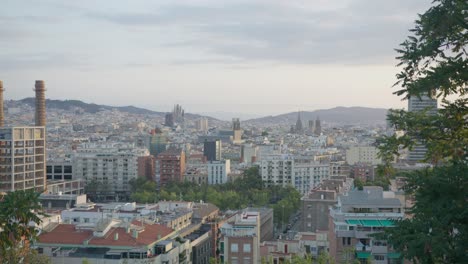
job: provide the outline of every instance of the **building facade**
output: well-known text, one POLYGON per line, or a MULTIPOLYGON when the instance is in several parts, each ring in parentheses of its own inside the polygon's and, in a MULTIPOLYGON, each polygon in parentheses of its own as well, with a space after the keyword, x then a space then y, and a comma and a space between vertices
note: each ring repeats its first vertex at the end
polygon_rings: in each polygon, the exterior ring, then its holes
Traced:
POLYGON ((378 165, 382 163, 382 160, 378 157, 378 153, 379 151, 376 147, 372 146, 357 146, 349 148, 346 152, 346 160, 349 165, 353 165, 357 163, 361 163, 373 165, 378 165))
POLYGON ((0 128, 0 192, 6 192, 31 189, 41 192, 45 191, 46 187, 46 164, 45 153, 46 149, 45 142, 45 127, 11 127, 9 128, 0 128))
POLYGON ((230 160, 219 160, 217 161, 209 161, 207 164, 208 184, 212 185, 219 184, 224 184, 228 182, 228 175, 231 171, 230 160))
POLYGON ((157 155, 157 159, 159 166, 159 174, 160 172, 159 182, 162 186, 172 181, 178 182, 182 182, 184 181, 183 177, 185 173, 185 154, 182 150, 178 149, 169 149, 157 155))
POLYGON ((210 140, 212 141, 207 140, 204 142, 204 146, 203 153, 204 155, 208 161, 212 161, 221 160, 222 150, 221 152, 222 147, 221 140, 210 140))
MULTIPOLYGON (((437 99, 432 95, 423 95, 419 97, 417 96, 411 96, 408 100, 408 112, 418 112, 427 111, 426 113, 429 115, 436 115, 438 106, 437 103, 437 99)), ((408 158, 407 156, 408 161, 416 163, 417 162, 421 162, 425 159, 427 148, 423 142, 418 141, 408 153, 408 158)))
POLYGON ((363 191, 354 190, 339 196, 336 205, 329 209, 329 230, 330 254, 337 262, 357 260, 361 263, 368 263, 369 258, 374 263, 378 264, 397 263, 402 263, 399 252, 393 252, 386 241, 380 240, 372 237, 371 234, 381 232, 386 228, 393 228, 393 220, 401 219, 404 217, 403 206, 400 200, 395 197, 395 193, 391 192, 384 192, 381 187, 371 186, 365 186, 363 191))
POLYGON ((108 199, 117 199, 127 197, 130 193, 130 188, 129 181, 138 177, 138 158, 142 156, 149 156, 148 150, 135 148, 131 145, 122 146, 116 145, 99 145, 85 144, 72 155, 73 165, 73 178, 82 179, 88 184, 92 182, 99 183, 102 188, 99 192, 108 199))

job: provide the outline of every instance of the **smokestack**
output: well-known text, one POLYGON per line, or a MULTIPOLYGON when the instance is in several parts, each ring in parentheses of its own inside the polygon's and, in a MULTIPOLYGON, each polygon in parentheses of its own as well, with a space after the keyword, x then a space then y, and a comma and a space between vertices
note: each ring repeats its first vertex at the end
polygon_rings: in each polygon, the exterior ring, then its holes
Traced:
POLYGON ((0 79, 0 127, 3 127, 4 125, 4 111, 3 98, 3 94, 4 90, 3 87, 3 83, 0 79))
POLYGON ((35 85, 35 90, 36 94, 35 98, 36 106, 35 120, 36 126, 46 126, 46 116, 45 95, 45 84, 43 80, 36 80, 35 85))

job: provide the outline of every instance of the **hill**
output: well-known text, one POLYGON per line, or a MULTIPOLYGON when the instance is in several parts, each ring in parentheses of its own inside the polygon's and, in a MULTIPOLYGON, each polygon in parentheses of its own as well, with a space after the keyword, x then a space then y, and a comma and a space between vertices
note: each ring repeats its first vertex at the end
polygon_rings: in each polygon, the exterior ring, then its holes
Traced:
MULTIPOLYGON (((314 120, 318 118, 326 122, 335 123, 357 124, 358 123, 377 123, 385 122, 388 109, 380 108, 354 107, 337 107, 330 109, 324 109, 312 111, 305 111, 301 112, 301 119, 305 124, 309 120, 314 120)), ((275 116, 270 116, 247 120, 246 123, 251 124, 295 124, 298 117, 298 112, 292 112, 275 116)))

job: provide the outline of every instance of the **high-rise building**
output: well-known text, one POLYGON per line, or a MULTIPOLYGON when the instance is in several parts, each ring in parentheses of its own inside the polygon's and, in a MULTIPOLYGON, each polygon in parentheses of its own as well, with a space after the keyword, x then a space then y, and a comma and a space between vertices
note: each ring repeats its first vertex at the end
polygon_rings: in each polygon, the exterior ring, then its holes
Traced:
POLYGON ((164 125, 168 127, 174 127, 175 124, 174 117, 173 113, 166 113, 165 117, 165 121, 164 125))
POLYGON ((295 128, 295 132, 300 134, 301 133, 303 132, 303 124, 301 120, 300 111, 298 113, 298 118, 296 122, 295 128))
POLYGON ((196 128, 198 131, 206 133, 208 130, 208 119, 206 117, 202 117, 196 121, 196 128))
POLYGON ((315 128, 314 132, 316 135, 320 135, 322 133, 321 122, 319 118, 317 117, 316 121, 315 122, 315 128))
POLYGON ((155 129, 151 131, 149 147, 150 154, 154 156, 155 157, 159 154, 163 152, 167 149, 168 141, 167 137, 165 133, 159 129, 155 129))
POLYGON ((208 161, 221 160, 221 156, 222 154, 221 149, 222 147, 221 140, 214 140, 210 141, 206 140, 204 143, 204 149, 203 151, 204 155, 208 161))
POLYGON ((315 133, 315 124, 314 120, 309 120, 308 123, 308 128, 311 133, 315 133))
MULTIPOLYGON (((426 113, 429 115, 437 115, 437 100, 434 95, 421 95, 420 97, 416 96, 411 96, 408 100, 408 112, 418 112, 427 111, 426 113)), ((427 149, 425 144, 416 139, 416 143, 413 147, 413 149, 409 151, 408 156, 408 161, 413 162, 420 162, 424 160, 426 155, 427 149)))
POLYGON ((20 190, 34 189, 42 193, 46 188, 46 167, 45 152, 46 148, 45 143, 45 127, 37 126, 39 127, 18 127, 0 128, 0 192, 6 192, 20 190))
POLYGON ((233 118, 232 121, 232 129, 235 130, 239 130, 241 129, 240 120, 239 118, 233 118))
POLYGON ((185 164, 185 154, 182 150, 178 149, 171 148, 161 153, 157 156, 157 160, 159 165, 159 169, 160 177, 159 176, 160 185, 163 186, 172 181, 178 182, 182 182, 186 167, 185 164))

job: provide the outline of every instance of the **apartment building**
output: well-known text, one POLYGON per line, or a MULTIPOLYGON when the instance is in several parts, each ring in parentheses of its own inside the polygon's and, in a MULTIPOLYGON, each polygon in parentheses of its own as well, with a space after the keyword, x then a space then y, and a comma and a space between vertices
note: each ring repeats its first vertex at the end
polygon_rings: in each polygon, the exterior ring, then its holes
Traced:
POLYGON ((259 263, 260 259, 260 251, 259 253, 260 245, 260 213, 256 212, 244 212, 236 215, 234 221, 225 223, 221 227, 221 237, 219 251, 220 249, 220 259, 221 263, 238 264, 252 264, 259 263))
POLYGON ((366 186, 362 191, 356 190, 350 191, 339 196, 336 205, 329 209, 329 233, 330 255, 335 258, 337 262, 346 261, 357 260, 361 263, 368 263, 369 258, 374 264, 402 263, 399 253, 392 250, 386 242, 372 237, 370 235, 378 232, 382 232, 385 228, 392 228, 393 224, 393 220, 404 218, 403 205, 393 192, 384 192, 381 187, 371 186, 366 186))
POLYGON ((94 181, 100 183, 102 187, 102 194, 112 200, 118 199, 129 195, 130 191, 129 180, 138 178, 138 158, 144 156, 149 156, 148 150, 135 148, 133 145, 101 145, 85 144, 72 154, 73 168, 73 178, 82 179, 88 184, 94 181))
POLYGON ((378 156, 378 150, 376 147, 372 146, 354 146, 349 148, 346 152, 346 160, 349 165, 354 165, 358 163, 360 163, 372 165, 378 165, 382 163, 382 161, 378 156))
POLYGON ((209 161, 207 164, 208 184, 212 185, 219 184, 224 184, 228 182, 228 175, 231 171, 230 160, 215 160, 213 161, 209 161))
POLYGON ((7 192, 19 190, 33 189, 39 192, 45 191, 46 187, 46 166, 45 153, 46 149, 45 144, 45 127, 35 126, 37 127, 18 127, 0 128, 0 192, 7 192))

